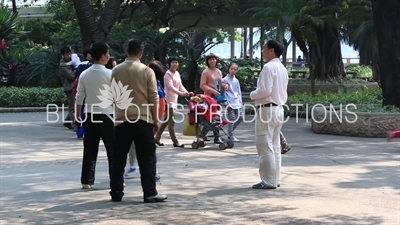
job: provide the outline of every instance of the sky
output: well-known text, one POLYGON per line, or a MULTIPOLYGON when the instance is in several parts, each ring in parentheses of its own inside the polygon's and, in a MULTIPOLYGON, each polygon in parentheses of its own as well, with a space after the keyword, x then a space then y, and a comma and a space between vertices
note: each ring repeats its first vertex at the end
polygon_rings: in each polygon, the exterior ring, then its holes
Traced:
MULTIPOLYGON (((230 42, 227 40, 225 43, 218 45, 211 49, 206 53, 213 53, 217 55, 222 58, 229 58, 230 56, 230 42)), ((359 58, 358 55, 359 55, 358 51, 354 51, 353 48, 343 43, 341 46, 342 53, 342 57, 345 58, 359 58)), ((239 58, 241 51, 241 42, 236 40, 235 45, 235 56, 239 58)), ((290 44, 287 49, 287 57, 290 58, 292 57, 292 44, 290 44)), ((260 57, 261 51, 262 50, 259 49, 255 50, 254 57, 260 57)), ((259 34, 255 34, 253 40, 255 44, 259 39, 260 38, 259 34)), ((300 47, 296 47, 296 52, 297 56, 302 54, 302 53, 299 48, 300 47)), ((359 62, 356 60, 352 60, 352 62, 359 62)), ((241 34, 241 30, 239 27, 239 31, 241 34)))

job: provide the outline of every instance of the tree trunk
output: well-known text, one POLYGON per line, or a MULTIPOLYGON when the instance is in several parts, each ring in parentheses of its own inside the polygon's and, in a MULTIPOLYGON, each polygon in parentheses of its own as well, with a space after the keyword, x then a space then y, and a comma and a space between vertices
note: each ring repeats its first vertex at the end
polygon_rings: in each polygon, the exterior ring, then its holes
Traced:
POLYGON ((97 41, 104 41, 111 30, 112 27, 116 21, 119 13, 121 4, 122 4, 123 0, 107 0, 104 7, 98 22, 96 21, 93 8, 90 0, 73 0, 74 8, 76 12, 84 46, 87 46, 97 41))
POLYGON ((400 47, 399 43, 400 37, 400 0, 372 0, 372 6, 374 22, 374 26, 376 30, 379 55, 379 60, 378 64, 380 72, 383 76, 381 78, 381 83, 383 98, 383 106, 395 106, 400 108, 400 47))
POLYGON ((373 55, 373 50, 371 48, 367 50, 363 47, 359 49, 359 57, 360 57, 359 61, 359 65, 371 66, 372 64, 372 60, 373 58, 372 53, 373 55))
POLYGON ((12 9, 14 13, 19 12, 17 10, 16 1, 17 0, 12 0, 12 9))
POLYGON ((293 28, 291 29, 292 33, 292 37, 296 40, 296 44, 298 45, 304 56, 304 57, 309 69, 310 75, 309 79, 311 80, 311 90, 312 96, 315 96, 316 92, 315 85, 316 73, 315 66, 315 62, 312 61, 311 54, 309 50, 307 49, 307 45, 302 35, 300 30, 294 29, 293 28))
POLYGON ((378 66, 379 60, 374 58, 372 60, 372 67, 373 77, 373 81, 377 82, 380 87, 381 87, 381 76, 380 72, 379 65, 378 66))
POLYGON ((207 34, 204 32, 200 32, 196 34, 196 35, 194 43, 194 46, 192 46, 193 50, 191 48, 190 53, 190 62, 188 68, 188 90, 190 91, 194 91, 198 92, 200 90, 199 88, 200 84, 199 86, 200 75, 198 71, 198 63, 199 57, 204 50, 204 42, 207 38, 207 34))
POLYGON ((159 61, 164 65, 166 65, 167 59, 166 61, 167 52, 166 47, 162 45, 161 46, 157 46, 157 47, 154 51, 154 59, 159 61))
MULTIPOLYGON (((310 71, 310 76, 313 73, 315 74, 316 78, 323 79, 345 76, 345 72, 341 50, 341 45, 339 33, 338 28, 326 22, 322 28, 316 28, 317 40, 314 44, 310 44, 310 53, 311 61, 315 63, 315 71, 310 71)), ((339 0, 321 0, 321 2, 324 7, 328 7, 336 5, 339 3, 339 0)))

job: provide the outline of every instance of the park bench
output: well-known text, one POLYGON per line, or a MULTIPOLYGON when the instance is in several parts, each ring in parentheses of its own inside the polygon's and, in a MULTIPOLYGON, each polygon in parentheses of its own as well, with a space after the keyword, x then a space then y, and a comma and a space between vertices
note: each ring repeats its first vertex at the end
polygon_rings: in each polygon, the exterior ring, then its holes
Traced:
POLYGON ((292 70, 290 71, 291 75, 291 78, 306 78, 306 76, 308 73, 308 71, 304 70, 292 70))

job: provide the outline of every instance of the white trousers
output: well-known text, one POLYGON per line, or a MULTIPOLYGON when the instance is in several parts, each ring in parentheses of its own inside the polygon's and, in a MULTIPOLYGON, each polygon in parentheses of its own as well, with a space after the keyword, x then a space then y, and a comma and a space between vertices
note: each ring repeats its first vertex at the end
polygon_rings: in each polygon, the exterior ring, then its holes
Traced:
POLYGON ((256 142, 256 146, 259 157, 259 172, 261 180, 267 185, 275 187, 280 183, 281 158, 280 135, 280 131, 284 121, 284 111, 282 106, 274 106, 270 107, 262 107, 257 110, 255 126, 256 142))

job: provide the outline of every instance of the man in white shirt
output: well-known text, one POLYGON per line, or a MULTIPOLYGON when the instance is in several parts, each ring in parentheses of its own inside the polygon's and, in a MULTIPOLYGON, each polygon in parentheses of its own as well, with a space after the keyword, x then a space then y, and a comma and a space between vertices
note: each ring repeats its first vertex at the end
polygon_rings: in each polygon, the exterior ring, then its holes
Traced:
POLYGON ((260 164, 259 171, 261 182, 253 185, 253 189, 275 189, 280 186, 281 153, 280 144, 280 132, 284 119, 284 112, 283 105, 286 103, 287 99, 288 72, 281 62, 280 57, 284 51, 284 46, 280 43, 274 40, 270 40, 263 46, 263 57, 267 62, 260 73, 257 83, 256 90, 250 93, 250 98, 255 102, 256 108, 256 121, 255 125, 256 139, 256 147, 258 152, 260 164))
POLYGON ((83 144, 84 144, 81 183, 83 189, 91 189, 94 183, 96 162, 99 148, 100 137, 101 138, 105 146, 107 154, 109 167, 109 174, 111 178, 111 172, 114 148, 115 136, 115 131, 113 117, 113 108, 111 104, 108 107, 103 105, 103 103, 98 96, 103 96, 101 90, 105 88, 104 85, 110 86, 111 82, 111 71, 105 67, 110 57, 108 44, 102 42, 97 42, 92 45, 90 49, 90 53, 94 63, 91 67, 82 72, 79 78, 76 97, 76 107, 75 116, 79 122, 83 124, 85 134, 83 144), (80 114, 83 103, 85 100, 85 117, 83 122, 80 114))

